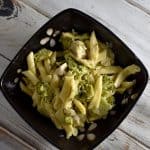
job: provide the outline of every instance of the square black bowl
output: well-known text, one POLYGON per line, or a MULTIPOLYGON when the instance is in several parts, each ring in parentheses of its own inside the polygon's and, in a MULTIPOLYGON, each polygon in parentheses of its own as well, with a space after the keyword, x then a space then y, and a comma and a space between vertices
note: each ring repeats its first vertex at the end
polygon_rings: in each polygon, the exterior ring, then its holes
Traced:
MULTIPOLYGON (((40 29, 36 32, 33 36, 23 47, 8 66, 1 78, 1 88, 5 96, 8 101, 13 107, 28 124, 51 143, 57 147, 61 149, 69 150, 84 149, 84 150, 88 149, 92 149, 100 143, 109 135, 112 133, 128 114, 136 103, 146 86, 148 79, 148 74, 146 69, 142 63, 128 47, 117 37, 109 30, 100 23, 95 20, 89 16, 77 10, 73 9, 67 9, 60 13, 54 17, 49 21, 40 29), (141 72, 134 76, 137 81, 136 85, 133 90, 130 94, 126 93, 122 96, 118 96, 116 99, 116 105, 115 109, 116 113, 115 115, 108 115, 107 119, 97 121, 98 127, 93 131, 96 135, 96 139, 92 142, 87 140, 86 138, 81 142, 74 137, 68 140, 64 137, 59 137, 65 132, 56 129, 51 120, 44 117, 39 114, 32 106, 32 102, 31 98, 22 93, 19 88, 18 83, 15 83, 14 80, 18 76, 17 69, 20 68, 26 69, 26 56, 31 50, 35 52, 43 47, 40 44, 40 39, 46 36, 46 30, 50 27, 62 31, 70 31, 74 29, 79 32, 87 32, 89 33, 94 30, 96 33, 98 38, 104 42, 109 42, 112 44, 112 48, 115 54, 116 62, 122 66, 126 66, 132 64, 136 64, 141 67, 141 72), (124 96, 129 97, 129 102, 125 105, 121 105, 121 102, 124 96), (130 98, 133 93, 138 93, 136 100, 131 100, 130 98)), ((52 49, 58 49, 61 47, 57 46, 52 49)), ((49 44, 47 44, 46 47, 49 48, 49 44)))

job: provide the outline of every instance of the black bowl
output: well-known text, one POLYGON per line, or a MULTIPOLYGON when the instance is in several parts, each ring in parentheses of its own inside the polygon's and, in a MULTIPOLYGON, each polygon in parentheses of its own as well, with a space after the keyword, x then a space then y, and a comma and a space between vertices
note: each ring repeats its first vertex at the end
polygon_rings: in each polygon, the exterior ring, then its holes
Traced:
MULTIPOLYGON (((4 94, 8 101, 26 122, 31 125, 31 127, 44 137, 50 142, 57 147, 61 149, 70 150, 70 149, 74 150, 79 149, 92 149, 100 143, 109 135, 112 133, 128 114, 136 103, 143 91, 147 83, 148 79, 148 74, 146 69, 142 63, 128 47, 117 37, 109 30, 101 24, 89 16, 77 10, 73 9, 67 9, 60 13, 54 17, 33 35, 33 36, 23 47, 9 65, 2 76, 1 81, 1 88, 4 94), (116 113, 115 115, 108 115, 107 119, 97 121, 98 127, 93 131, 96 135, 96 139, 93 141, 89 141, 85 138, 82 142, 78 141, 75 137, 73 137, 67 141, 65 137, 60 136, 65 132, 56 129, 51 120, 44 117, 39 114, 32 106, 32 102, 31 98, 30 98, 20 91, 18 84, 13 81, 17 76, 18 78, 17 69, 20 68, 26 69, 26 57, 28 53, 32 50, 36 52, 38 50, 42 47, 40 44, 40 39, 46 36, 46 29, 51 27, 57 30, 64 31, 70 31, 74 29, 79 32, 90 32, 94 30, 96 33, 98 38, 104 42, 108 42, 112 44, 112 48, 115 54, 116 59, 116 63, 122 66, 126 66, 132 64, 136 64, 141 67, 141 72, 134 76, 137 81, 136 85, 131 93, 126 93, 122 96, 117 96, 116 101, 116 105, 115 109, 116 113), (121 100, 122 102, 123 97, 129 97, 129 102, 125 105, 121 105, 121 100), (135 100, 131 100, 130 96, 134 93, 139 93, 135 100)), ((52 49, 60 49, 59 44, 52 49)), ((49 43, 45 46, 49 48, 49 43)))

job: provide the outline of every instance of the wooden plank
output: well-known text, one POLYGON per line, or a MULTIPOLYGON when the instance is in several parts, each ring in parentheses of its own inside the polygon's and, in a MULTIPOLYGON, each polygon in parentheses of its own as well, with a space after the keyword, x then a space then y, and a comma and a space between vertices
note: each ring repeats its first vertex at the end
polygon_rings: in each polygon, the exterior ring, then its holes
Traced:
POLYGON ((5 128, 4 129, 1 125, 0 128, 0 148, 3 150, 14 150, 18 149, 27 150, 37 150, 31 146, 12 133, 5 128))
POLYGON ((1 56, 0 57, 0 78, 2 74, 6 68, 9 63, 9 61, 1 56))
POLYGON ((92 1, 90 0, 82 1, 82 4, 80 1, 72 0, 60 1, 58 4, 58 2, 54 0, 48 1, 50 0, 45 0, 44 2, 41 0, 22 0, 26 3, 37 10, 50 17, 53 16, 60 11, 70 7, 79 9, 89 14, 98 20, 111 30, 125 42, 136 54, 144 63, 147 67, 150 72, 150 63, 149 59, 150 55, 149 51, 150 35, 150 27, 149 29, 150 23, 150 17, 142 11, 134 7, 124 0, 116 0, 114 1, 110 0, 104 1, 106 0, 100 0, 102 1, 96 0, 92 1))
POLYGON ((114 132, 103 142, 101 142, 103 143, 94 150, 135 150, 133 149, 140 150, 147 150, 149 149, 143 146, 143 145, 139 143, 135 140, 124 133, 123 132, 119 130, 115 130, 115 132, 114 132))
POLYGON ((150 15, 150 1, 148 0, 125 0, 128 2, 132 5, 140 9, 146 13, 150 15))
POLYGON ((14 56, 32 35, 49 19, 38 13, 38 12, 31 8, 21 2, 19 2, 16 7, 16 4, 13 5, 17 8, 18 8, 18 12, 17 16, 0 16, 0 53, 11 59, 14 57, 14 56))

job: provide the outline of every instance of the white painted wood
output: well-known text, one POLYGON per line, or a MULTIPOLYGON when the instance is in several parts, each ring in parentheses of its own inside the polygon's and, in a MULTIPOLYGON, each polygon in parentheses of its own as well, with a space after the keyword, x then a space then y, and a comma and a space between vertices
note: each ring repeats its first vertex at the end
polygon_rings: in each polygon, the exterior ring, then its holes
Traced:
MULTIPOLYGON (((149 15, 134 6, 132 6, 129 2, 120 0, 113 1, 113 0, 100 1, 96 0, 91 1, 87 0, 82 2, 74 0, 66 0, 62 1, 50 0, 52 1, 46 0, 22 0, 26 3, 30 4, 30 7, 21 2, 19 2, 22 8, 22 10, 17 18, 15 18, 8 20, 5 18, 0 17, 0 53, 9 58, 12 59, 17 52, 40 26, 46 22, 49 19, 41 14, 44 14, 49 17, 54 15, 61 10, 70 7, 78 8, 85 11, 93 16, 109 28, 115 33, 132 48, 135 52, 144 62, 147 66, 150 72, 150 63, 149 59, 150 53, 149 47, 150 37, 150 19, 149 15), (24 30, 24 33, 20 32, 24 30)), ((108 150, 111 149, 117 150, 118 149, 147 149, 143 144, 150 147, 150 110, 149 112, 150 105, 150 101, 148 101, 150 94, 149 95, 150 87, 150 83, 149 83, 144 95, 140 99, 136 106, 130 114, 121 125, 109 138, 104 141, 100 147, 100 149, 108 150)), ((39 149, 44 150, 53 149, 51 145, 42 137, 27 125, 11 107, 7 102, 0 92, 0 123, 7 127, 18 135, 22 138, 35 146, 39 149)), ((8 63, 9 62, 0 56, 0 76, 3 71, 8 63)))
POLYGON ((29 150, 37 150, 30 145, 24 141, 22 140, 11 132, 5 128, 4 129, 1 125, 0 128, 0 148, 3 150, 14 150, 18 149, 29 150))
POLYGON ((150 1, 148 0, 125 0, 127 1, 132 5, 140 9, 146 13, 150 15, 150 1))
POLYGON ((99 146, 94 150, 143 150, 147 149, 147 150, 149 149, 143 146, 143 145, 139 143, 135 140, 132 138, 128 136, 124 133, 119 130, 114 130, 116 131, 112 133, 111 136, 110 136, 99 146))
POLYGON ((2 74, 6 68, 6 67, 9 63, 10 62, 1 56, 0 57, 0 78, 2 74))
POLYGON ((83 0, 82 2, 77 0, 65 0, 61 1, 53 0, 43 0, 45 1, 39 0, 22 0, 37 10, 50 17, 65 9, 70 7, 79 9, 89 14, 95 18, 102 23, 111 30, 125 42, 136 54, 146 65, 149 71, 150 71, 150 63, 149 59, 150 55, 149 51, 150 35, 150 19, 149 15, 138 9, 127 2, 128 1, 122 0, 90 0, 83 0))
POLYGON ((14 57, 14 56, 20 49, 39 28, 49 19, 37 12, 33 9, 26 5, 21 2, 19 2, 21 9, 18 14, 18 17, 7 20, 6 17, 0 17, 0 53, 11 59, 14 57))

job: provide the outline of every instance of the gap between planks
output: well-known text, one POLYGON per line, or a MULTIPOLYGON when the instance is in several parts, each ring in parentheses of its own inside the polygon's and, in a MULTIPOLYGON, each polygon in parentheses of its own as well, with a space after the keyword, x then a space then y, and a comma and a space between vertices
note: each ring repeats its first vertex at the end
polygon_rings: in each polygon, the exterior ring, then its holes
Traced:
POLYGON ((46 17, 50 19, 51 18, 53 17, 45 11, 41 10, 41 12, 38 7, 34 6, 32 2, 24 0, 17 0, 23 3, 36 11, 46 17))
POLYGON ((34 0, 28 1, 30 0, 19 0, 22 1, 26 4, 34 8, 40 13, 41 13, 50 18, 56 14, 57 12, 67 8, 78 8, 79 10, 83 10, 92 16, 99 21, 113 32, 120 38, 124 41, 124 43, 128 45, 129 48, 134 50, 133 52, 137 51, 137 56, 142 60, 144 60, 144 64, 149 68, 149 61, 148 56, 143 53, 142 53, 141 49, 144 49, 145 53, 146 53, 150 50, 148 49, 149 37, 148 33, 149 29, 147 25, 146 28, 147 32, 143 32, 143 29, 140 27, 143 26, 140 22, 135 20, 140 20, 141 16, 143 19, 144 26, 149 24, 149 16, 144 14, 144 12, 140 10, 135 7, 135 8, 128 3, 124 0, 119 1, 115 1, 116 5, 114 3, 112 7, 110 7, 109 2, 110 1, 101 1, 105 3, 98 7, 101 3, 101 2, 95 0, 95 1, 91 2, 87 5, 81 4, 81 5, 77 2, 73 0, 72 1, 68 1, 66 0, 66 4, 62 3, 62 7, 61 4, 58 4, 58 8, 57 9, 57 4, 55 0, 51 0, 51 2, 45 0, 45 4, 38 0, 32 1, 34 0), (130 17, 124 21, 123 20, 119 13, 118 15, 119 19, 114 18, 114 21, 110 19, 117 13, 112 13, 112 9, 117 7, 117 11, 122 11, 123 10, 118 7, 122 5, 126 7, 125 8, 126 13, 123 12, 122 15, 130 15, 130 13, 134 13, 131 16, 135 15, 137 17, 130 17), (106 15, 106 10, 114 15, 110 17, 106 15), (99 12, 99 9, 102 9, 102 12, 103 13, 95 12, 97 8, 99 12), (121 21, 124 25, 119 26, 121 21), (47 6, 49 4, 50 7, 51 5, 53 9, 47 6), (97 5, 94 5, 94 2, 96 3, 97 1, 97 5), (133 35, 132 32, 136 32, 133 35), (105 11, 103 8, 106 7, 105 11), (52 13, 50 15, 49 11, 50 12, 52 13), (134 24, 139 24, 140 25, 136 25, 134 24), (128 33, 126 31, 127 29, 128 33), (140 38, 137 37, 142 37, 140 38))
POLYGON ((135 140, 142 145, 149 149, 150 149, 150 146, 147 145, 138 139, 134 136, 133 136, 129 133, 125 131, 119 127, 117 129, 121 131, 122 132, 135 140))
POLYGON ((125 0, 126 2, 134 7, 135 7, 146 13, 148 15, 150 15, 150 10, 141 5, 133 0, 125 0))
MULTIPOLYGON (((45 16, 46 17, 51 18, 52 16, 45 11, 43 10, 41 10, 32 3, 32 2, 24 0, 18 0, 24 3, 35 10, 39 13, 45 16)), ((124 0, 124 1, 133 6, 139 9, 149 15, 150 15, 150 10, 141 5, 133 0, 124 0)))
POLYGON ((9 61, 11 61, 11 59, 10 59, 1 53, 0 52, 0 56, 9 61))

